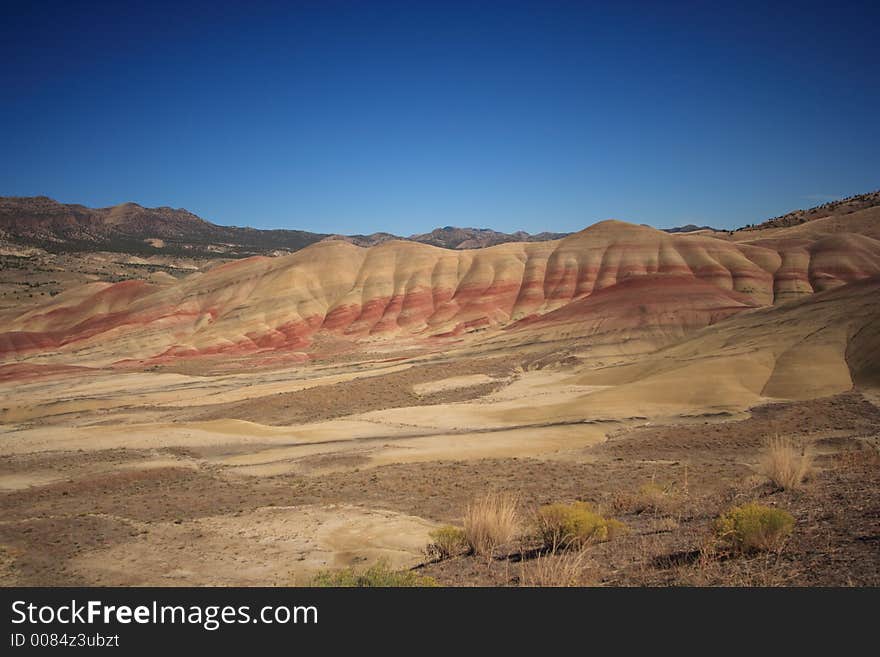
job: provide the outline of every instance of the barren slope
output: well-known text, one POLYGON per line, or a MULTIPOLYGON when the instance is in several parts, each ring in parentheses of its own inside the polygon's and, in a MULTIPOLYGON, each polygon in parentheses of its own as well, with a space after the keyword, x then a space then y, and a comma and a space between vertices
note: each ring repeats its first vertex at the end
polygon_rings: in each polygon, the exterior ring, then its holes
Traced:
POLYGON ((670 411, 704 413, 740 410, 768 399, 809 399, 848 391, 856 383, 876 382, 880 371, 880 335, 876 328, 880 323, 880 276, 804 298, 793 303, 743 314, 697 332, 685 340, 624 366, 585 370, 576 380, 578 384, 614 386, 590 396, 586 403, 598 412, 613 413, 615 408, 646 415, 670 411))

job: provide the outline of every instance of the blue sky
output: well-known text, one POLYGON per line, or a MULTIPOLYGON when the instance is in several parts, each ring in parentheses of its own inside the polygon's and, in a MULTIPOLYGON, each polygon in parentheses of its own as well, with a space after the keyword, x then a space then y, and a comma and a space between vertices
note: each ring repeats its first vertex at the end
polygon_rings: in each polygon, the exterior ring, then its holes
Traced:
POLYGON ((692 222, 730 228, 880 186, 880 85, 876 83, 880 51, 877 3, 736 4, 722 9, 710 3, 462 2, 320 2, 188 3, 23 3, 5 5, 0 23, 0 195, 48 195, 63 201, 102 207, 122 202, 184 207, 216 223, 348 233, 391 232, 408 235, 444 225, 491 227, 499 230, 570 231, 610 217, 663 227, 692 222))

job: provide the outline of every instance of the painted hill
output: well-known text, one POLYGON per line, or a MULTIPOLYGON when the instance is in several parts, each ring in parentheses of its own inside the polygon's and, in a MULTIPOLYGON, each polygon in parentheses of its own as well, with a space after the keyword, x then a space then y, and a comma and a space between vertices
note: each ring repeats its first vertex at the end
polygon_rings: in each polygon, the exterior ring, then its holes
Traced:
POLYGON ((873 277, 803 298, 793 302, 740 314, 716 325, 695 332, 683 340, 644 356, 626 367, 584 369, 577 379, 580 384, 614 387, 590 396, 589 404, 596 412, 611 413, 620 408, 634 414, 649 414, 674 409, 677 413, 689 408, 707 412, 747 408, 768 399, 809 399, 845 392, 855 384, 876 386, 880 380, 880 307, 876 302, 880 293, 880 276, 873 277))
POLYGON ((604 315, 604 329, 617 321, 622 328, 634 324, 677 336, 756 307, 776 305, 880 274, 880 241, 863 235, 841 233, 812 239, 736 242, 705 235, 675 235, 610 219, 559 240, 527 243, 508 243, 477 250, 449 250, 413 242, 389 241, 367 249, 342 241, 324 241, 283 257, 256 257, 230 262, 177 282, 126 281, 118 284, 94 283, 71 290, 32 310, 0 316, 0 356, 5 361, 86 365, 132 364, 216 355, 319 353, 327 339, 357 344, 384 340, 428 342, 487 332, 492 334, 521 322, 588 325, 604 315))

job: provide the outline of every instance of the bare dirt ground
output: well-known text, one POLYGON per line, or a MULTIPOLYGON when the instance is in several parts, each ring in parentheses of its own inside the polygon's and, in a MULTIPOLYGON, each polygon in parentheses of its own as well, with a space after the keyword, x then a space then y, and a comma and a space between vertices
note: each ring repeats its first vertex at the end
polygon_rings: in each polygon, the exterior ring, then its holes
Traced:
POLYGON ((374 410, 449 403, 478 399, 505 386, 514 374, 509 358, 485 358, 418 365, 399 371, 286 393, 279 393, 213 408, 191 408, 192 419, 220 419, 229 418, 255 421, 272 425, 286 425, 326 420, 374 410), (456 377, 476 373, 484 374, 488 380, 477 382, 467 379, 456 381, 456 377), (425 383, 451 381, 452 385, 424 389, 425 383))
MULTIPOLYGON (((390 463, 364 456, 357 441, 338 451, 318 451, 298 457, 298 468, 271 473, 243 471, 225 459, 258 454, 267 446, 213 439, 200 446, 55 450, 7 453, 0 457, 0 583, 27 585, 128 585, 305 584, 317 570, 386 560, 395 567, 416 567, 445 585, 519 585, 536 564, 535 542, 525 538, 501 550, 496 558, 459 557, 432 564, 423 553, 430 531, 442 523, 460 523, 465 504, 488 489, 515 493, 525 518, 543 503, 589 500, 630 527, 628 535, 590 548, 582 573, 586 585, 880 585, 880 461, 876 451, 880 428, 880 410, 857 391, 823 399, 758 406, 744 419, 683 417, 670 424, 611 423, 602 428, 609 440, 580 442, 570 436, 539 453, 514 446, 513 455, 487 457, 449 452, 390 463), (787 509, 798 521, 791 539, 780 551, 755 557, 712 558, 702 551, 712 518, 732 504, 753 500, 787 509), (779 433, 807 441, 817 454, 815 472, 800 491, 780 492, 756 471, 764 439, 779 433), (638 488, 651 480, 679 491, 674 507, 663 513, 636 513, 629 501, 638 488)), ((462 375, 443 367, 434 373, 435 381, 462 375)), ((580 423, 567 431, 588 433, 593 427, 580 423)), ((493 407, 491 394, 480 405, 493 407)))

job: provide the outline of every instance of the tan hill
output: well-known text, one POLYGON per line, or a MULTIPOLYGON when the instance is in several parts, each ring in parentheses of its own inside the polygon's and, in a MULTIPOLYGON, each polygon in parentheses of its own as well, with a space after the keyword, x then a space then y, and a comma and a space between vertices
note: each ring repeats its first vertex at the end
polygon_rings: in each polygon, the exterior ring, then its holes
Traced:
POLYGON ((605 221, 560 240, 530 243, 509 243, 478 250, 448 250, 412 242, 390 241, 366 249, 341 241, 320 242, 288 256, 249 258, 220 265, 203 274, 174 282, 128 281, 116 284, 95 283, 69 291, 30 311, 0 315, 0 353, 6 361, 26 359, 35 363, 95 364, 156 362, 216 354, 231 355, 320 352, 323 338, 359 343, 389 340, 425 343, 475 333, 496 332, 524 319, 564 325, 583 315, 594 321, 596 309, 613 317, 608 308, 622 308, 621 322, 640 321, 673 337, 757 306, 773 305, 880 274, 880 242, 869 237, 847 234, 766 244, 738 243, 703 235, 675 235, 618 221, 605 221), (630 278, 651 277, 642 285, 634 285, 630 278))
POLYGON ((734 239, 741 241, 751 241, 761 239, 767 239, 803 237, 814 239, 821 235, 829 235, 843 232, 863 234, 880 240, 880 190, 827 203, 807 210, 798 210, 753 226, 742 228, 734 232, 734 239))
POLYGON ((813 240, 823 236, 830 236, 844 233, 868 236, 880 240, 880 206, 875 206, 841 215, 831 215, 788 227, 770 227, 757 230, 736 231, 731 238, 736 241, 744 241, 759 243, 763 240, 792 240, 799 239, 813 240))
POLYGON ((812 399, 850 390, 853 385, 877 385, 880 381, 880 309, 880 275, 869 278, 776 307, 761 309, 738 315, 715 326, 695 332, 686 339, 622 367, 595 368, 583 371, 577 381, 582 384, 613 387, 590 396, 590 408, 607 413, 624 411, 635 414, 652 414, 692 409, 701 413, 745 409, 766 399, 812 399))

